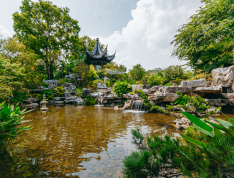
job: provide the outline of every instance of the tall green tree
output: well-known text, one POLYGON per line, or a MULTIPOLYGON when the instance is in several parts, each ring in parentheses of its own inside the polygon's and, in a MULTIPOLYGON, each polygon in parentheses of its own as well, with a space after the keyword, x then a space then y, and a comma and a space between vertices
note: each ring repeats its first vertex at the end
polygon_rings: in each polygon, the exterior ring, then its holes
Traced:
POLYGON ((174 40, 170 43, 174 45, 174 50, 171 56, 176 56, 182 60, 188 61, 188 65, 197 70, 201 69, 208 72, 215 68, 220 67, 224 67, 229 66, 234 64, 234 11, 234 0, 200 0, 204 4, 197 12, 197 13, 190 17, 189 23, 183 25, 178 31, 179 33, 174 36, 174 40))
POLYGON ((20 11, 13 14, 14 25, 14 29, 19 40, 27 47, 31 48, 38 55, 43 59, 46 65, 48 79, 53 79, 53 68, 56 63, 56 61, 61 56, 66 59, 72 56, 78 57, 79 38, 78 36, 80 29, 79 25, 77 20, 72 19, 69 14, 69 9, 65 7, 66 8, 60 8, 48 1, 39 0, 39 2, 33 2, 30 0, 22 0, 22 6, 20 6, 20 11))
POLYGON ((132 78, 133 79, 137 81, 140 81, 142 79, 146 72, 144 68, 139 64, 138 64, 134 66, 133 65, 133 69, 129 71, 130 75, 132 78))

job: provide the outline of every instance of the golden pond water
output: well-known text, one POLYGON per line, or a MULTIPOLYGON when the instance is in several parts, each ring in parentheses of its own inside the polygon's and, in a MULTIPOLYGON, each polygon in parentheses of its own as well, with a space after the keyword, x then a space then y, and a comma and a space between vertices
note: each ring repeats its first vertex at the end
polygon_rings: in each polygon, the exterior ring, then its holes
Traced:
POLYGON ((44 115, 38 110, 25 115, 25 120, 32 120, 25 125, 31 125, 32 129, 21 134, 17 139, 14 146, 15 150, 10 157, 0 164, 0 178, 19 177, 82 177, 121 177, 122 160, 124 156, 129 155, 132 151, 136 150, 136 146, 130 142, 132 141, 131 129, 140 128, 145 135, 161 134, 168 134, 172 136, 178 136, 178 131, 174 126, 173 122, 174 118, 162 114, 144 113, 132 113, 114 110, 113 108, 81 106, 67 106, 63 107, 49 107, 49 111, 44 115))

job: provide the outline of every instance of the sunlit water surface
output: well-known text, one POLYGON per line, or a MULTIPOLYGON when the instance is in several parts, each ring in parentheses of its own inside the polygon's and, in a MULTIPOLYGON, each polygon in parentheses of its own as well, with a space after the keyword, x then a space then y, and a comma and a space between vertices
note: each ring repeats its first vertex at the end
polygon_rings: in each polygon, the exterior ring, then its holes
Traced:
POLYGON ((64 107, 49 107, 49 111, 44 115, 38 110, 25 115, 25 120, 31 120, 24 125, 31 125, 32 129, 21 134, 17 139, 14 145, 15 150, 9 158, 4 160, 0 165, 0 173, 4 178, 13 177, 82 177, 122 177, 122 159, 133 151, 137 149, 132 140, 131 129, 140 128, 145 136, 157 134, 161 135, 166 134, 173 136, 178 136, 179 131, 174 126, 173 121, 175 118, 160 114, 114 110, 113 108, 84 106, 66 106, 64 107))

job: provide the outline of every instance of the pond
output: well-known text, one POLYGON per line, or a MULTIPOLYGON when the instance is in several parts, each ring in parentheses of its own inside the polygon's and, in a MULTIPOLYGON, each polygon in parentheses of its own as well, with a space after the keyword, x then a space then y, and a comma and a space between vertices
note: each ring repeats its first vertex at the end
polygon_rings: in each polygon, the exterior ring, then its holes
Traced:
POLYGON ((31 125, 32 129, 28 130, 20 135, 14 144, 15 150, 11 155, 0 164, 0 175, 4 175, 5 178, 12 177, 20 177, 24 176, 37 177, 116 177, 122 177, 122 159, 133 151, 137 149, 132 140, 131 129, 140 128, 145 135, 164 134, 168 134, 174 137, 179 135, 177 130, 174 126, 173 121, 175 118, 161 114, 150 113, 126 112, 105 107, 71 106, 61 107, 49 107, 49 111, 43 115, 39 109, 25 115, 25 120, 31 120, 24 125, 31 125))

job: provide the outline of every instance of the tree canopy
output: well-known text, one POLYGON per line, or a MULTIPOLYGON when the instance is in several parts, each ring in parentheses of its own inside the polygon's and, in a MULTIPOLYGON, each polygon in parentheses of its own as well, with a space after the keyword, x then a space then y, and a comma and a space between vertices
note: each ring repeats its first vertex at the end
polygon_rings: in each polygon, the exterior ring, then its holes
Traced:
POLYGON ((138 64, 134 66, 133 65, 133 69, 129 71, 130 75, 134 80, 139 81, 142 79, 146 72, 145 69, 140 65, 142 64, 138 64))
POLYGON ((197 13, 190 17, 190 21, 186 24, 182 25, 182 27, 178 30, 178 34, 174 36, 174 40, 170 43, 174 45, 174 50, 171 56, 176 56, 182 60, 188 61, 187 64, 196 70, 202 69, 208 72, 215 68, 220 67, 224 67, 229 66, 234 64, 234 0, 201 0, 204 4, 197 13))
POLYGON ((65 7, 66 8, 60 8, 48 1, 39 0, 39 2, 33 2, 30 0, 22 0, 22 6, 20 6, 20 11, 13 14, 14 25, 14 29, 19 40, 27 47, 35 51, 38 56, 43 59, 46 64, 48 78, 51 79, 53 78, 53 66, 60 55, 64 57, 63 58, 67 59, 71 56, 74 56, 78 58, 79 37, 78 36, 80 29, 78 25, 78 21, 71 18, 69 14, 69 9, 65 7))

